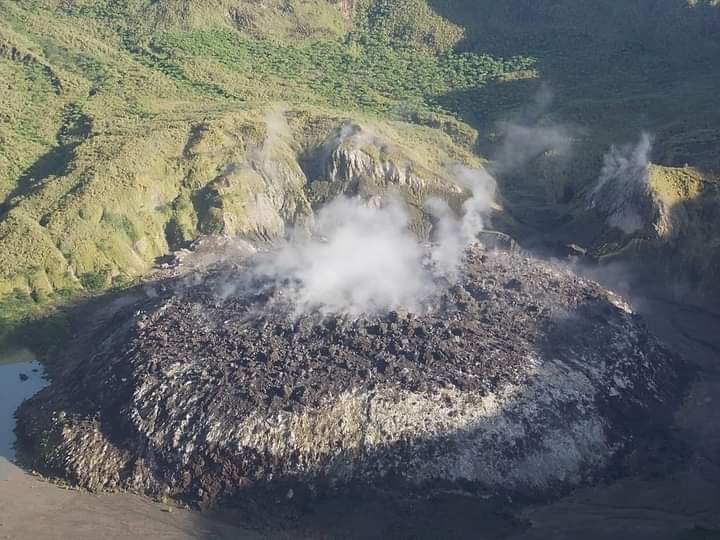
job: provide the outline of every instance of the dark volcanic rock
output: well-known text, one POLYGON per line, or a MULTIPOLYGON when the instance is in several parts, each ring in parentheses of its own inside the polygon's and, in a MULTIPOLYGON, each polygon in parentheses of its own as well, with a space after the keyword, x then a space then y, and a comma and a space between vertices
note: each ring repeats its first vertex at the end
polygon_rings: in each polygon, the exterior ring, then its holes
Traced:
POLYGON ((619 297, 560 268, 512 253, 490 254, 477 247, 469 249, 460 282, 441 287, 426 314, 394 312, 356 319, 315 314, 292 317, 279 291, 225 298, 214 293, 227 274, 206 276, 202 283, 145 301, 139 309, 104 322, 92 336, 93 354, 68 353, 69 367, 19 411, 19 439, 35 467, 93 489, 125 488, 148 493, 165 493, 215 501, 249 488, 298 485, 320 489, 356 485, 410 489, 432 485, 460 485, 521 494, 543 494, 600 478, 654 426, 667 419, 680 389, 676 359, 660 346, 619 297))

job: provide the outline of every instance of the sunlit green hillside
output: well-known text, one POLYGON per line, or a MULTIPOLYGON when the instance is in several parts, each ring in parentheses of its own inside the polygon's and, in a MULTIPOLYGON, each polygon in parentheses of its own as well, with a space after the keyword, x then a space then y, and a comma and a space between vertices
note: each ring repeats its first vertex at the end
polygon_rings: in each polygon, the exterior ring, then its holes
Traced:
MULTIPOLYGON (((283 109, 289 132, 273 159, 301 178, 315 149, 346 120, 377 126, 398 144, 417 154, 420 167, 437 171, 447 162, 492 157, 497 122, 519 114, 546 83, 553 89, 554 100, 540 113, 574 128, 576 160, 551 170, 553 177, 532 184, 521 178, 506 178, 503 189, 516 222, 533 226, 528 206, 560 205, 558 214, 571 213, 573 201, 596 176, 600 157, 611 142, 632 140, 643 128, 656 134, 656 159, 665 166, 693 165, 707 178, 715 178, 720 152, 719 62, 720 10, 715 1, 639 0, 0 0, 0 294, 6 321, 58 300, 125 284, 150 271, 155 258, 205 232, 271 234, 247 212, 256 184, 240 179, 236 191, 218 187, 224 169, 261 147, 269 136, 268 111, 283 109), (232 230, 217 218, 218 207, 235 215, 232 230)), ((293 200, 298 207, 309 203, 300 187, 293 200)))

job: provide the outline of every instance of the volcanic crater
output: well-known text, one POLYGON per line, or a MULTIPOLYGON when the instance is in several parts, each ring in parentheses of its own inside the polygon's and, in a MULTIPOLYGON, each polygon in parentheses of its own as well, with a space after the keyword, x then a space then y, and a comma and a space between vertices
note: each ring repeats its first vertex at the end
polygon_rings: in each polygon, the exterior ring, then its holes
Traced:
POLYGON ((653 337, 622 298, 560 266, 514 252, 492 251, 477 245, 467 248, 458 281, 439 280, 435 294, 416 312, 396 311, 356 316, 308 311, 298 314, 278 283, 226 296, 221 285, 244 268, 225 268, 163 282, 162 292, 130 302, 109 317, 98 317, 64 354, 52 384, 22 406, 18 413, 18 436, 24 457, 38 470, 93 490, 126 489, 147 494, 176 496, 209 503, 222 502, 251 489, 320 493, 358 487, 406 492, 438 486, 546 497, 561 490, 611 476, 615 466, 669 418, 682 391, 681 362, 653 337))

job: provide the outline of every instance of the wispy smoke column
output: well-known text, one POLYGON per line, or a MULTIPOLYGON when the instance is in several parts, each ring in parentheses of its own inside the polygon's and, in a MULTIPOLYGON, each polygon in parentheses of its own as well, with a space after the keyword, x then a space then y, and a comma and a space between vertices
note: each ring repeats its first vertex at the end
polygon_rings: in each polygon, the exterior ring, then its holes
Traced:
POLYGON ((567 128, 559 125, 536 125, 530 126, 506 122, 498 125, 504 138, 503 143, 498 153, 495 157, 495 167, 498 173, 511 172, 526 165, 534 159, 548 152, 561 157, 568 155, 571 147, 571 139, 567 128))
POLYGON ((463 203, 461 219, 457 218, 445 201, 438 199, 430 199, 426 205, 431 214, 436 218, 437 222, 434 228, 434 245, 431 252, 435 273, 451 279, 456 278, 462 258, 465 247, 476 241, 478 234, 485 228, 487 220, 491 212, 496 193, 496 180, 483 170, 473 169, 461 166, 457 166, 452 169, 453 176, 458 183, 471 191, 472 196, 463 203))
POLYGON ((567 157, 570 153, 572 144, 571 131, 569 127, 548 121, 544 118, 553 99, 553 93, 549 86, 544 84, 540 89, 535 97, 534 102, 517 118, 511 121, 504 121, 497 124, 498 130, 502 138, 502 143, 494 156, 493 163, 494 171, 500 174, 514 172, 540 156, 549 153, 559 157, 567 157))
POLYGON ((266 135, 260 150, 260 158, 263 165, 272 160, 273 149, 279 144, 284 143, 292 138, 292 133, 285 117, 285 111, 282 107, 277 107, 266 112, 263 119, 266 127, 266 135))
POLYGON ((471 190, 472 196, 464 202, 461 229, 465 245, 476 241, 477 235, 484 229, 495 200, 497 186, 494 178, 483 170, 475 169, 470 169, 466 167, 458 166, 454 170, 456 180, 465 187, 471 190))
POLYGON ((643 133, 637 145, 612 146, 604 158, 600 176, 595 186, 588 196, 589 206, 597 209, 605 214, 607 223, 622 230, 627 235, 644 228, 652 203, 649 190, 649 158, 652 146, 652 139, 649 134, 643 133))
POLYGON ((435 274, 452 279, 456 278, 465 242, 463 236, 462 225, 446 201, 438 198, 430 198, 426 203, 426 208, 436 221, 433 227, 433 236, 434 244, 430 253, 435 274))

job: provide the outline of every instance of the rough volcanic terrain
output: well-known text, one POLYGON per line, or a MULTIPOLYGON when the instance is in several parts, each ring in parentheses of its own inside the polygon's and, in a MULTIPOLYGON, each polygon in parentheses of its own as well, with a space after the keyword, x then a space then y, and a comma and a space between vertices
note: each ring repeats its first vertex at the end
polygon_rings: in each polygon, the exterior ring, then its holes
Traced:
POLYGON ((24 454, 35 468, 91 489, 122 489, 217 502, 252 488, 279 490, 283 494, 323 492, 360 486, 403 491, 435 487, 542 496, 612 475, 616 463, 666 424, 681 391, 678 360, 656 341, 620 297, 562 268, 514 253, 490 252, 477 245, 468 249, 459 281, 442 282, 422 313, 394 312, 359 317, 294 312, 277 285, 226 296, 224 286, 242 267, 160 283, 151 296, 127 305, 78 338, 51 385, 19 409, 18 435, 24 454))

